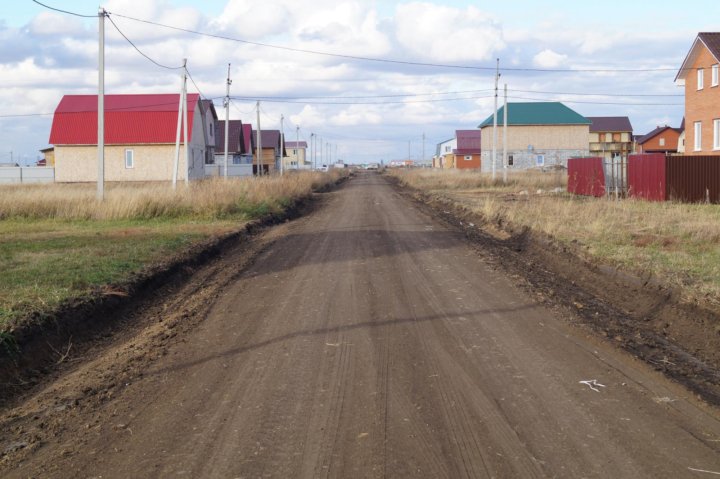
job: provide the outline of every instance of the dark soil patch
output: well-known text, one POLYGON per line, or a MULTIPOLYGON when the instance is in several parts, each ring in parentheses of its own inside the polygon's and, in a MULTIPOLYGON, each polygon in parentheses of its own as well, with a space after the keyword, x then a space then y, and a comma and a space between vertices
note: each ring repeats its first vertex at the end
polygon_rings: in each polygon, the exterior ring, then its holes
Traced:
MULTIPOLYGON (((256 236, 270 226, 294 219, 311 211, 318 201, 319 195, 314 194, 296 201, 280 214, 270 214, 247 224, 237 231, 203 242, 158 264, 151 265, 121 284, 105 285, 86 296, 69 301, 56 310, 48 312, 37 312, 0 336, 0 409, 21 400, 41 386, 73 369, 115 343, 131 337, 144 327, 170 316, 190 316, 190 312, 174 311, 173 307, 185 307, 182 302, 165 302, 183 289, 204 303, 195 305, 197 311, 212 304, 209 282, 218 289, 218 281, 229 282, 233 274, 223 271, 223 279, 214 278, 223 267, 213 268, 213 262, 220 263, 231 254, 242 257, 243 250, 248 250, 248 255, 256 254, 251 244, 256 236), (189 279, 198 274, 202 277, 193 279, 195 284, 188 285, 189 279)), ((332 190, 332 184, 318 191, 324 192, 332 190)))
MULTIPOLYGON (((607 339, 691 390, 708 403, 720 407, 720 312, 703 305, 682 303, 679 292, 649 277, 643 278, 584 260, 579 247, 563 244, 545 234, 489 219, 447 199, 412 190, 405 189, 421 206, 450 225, 463 231, 467 237, 491 263, 504 270, 540 301, 563 312, 569 320, 607 339)), ((660 238, 653 238, 648 243, 672 248, 660 238)))

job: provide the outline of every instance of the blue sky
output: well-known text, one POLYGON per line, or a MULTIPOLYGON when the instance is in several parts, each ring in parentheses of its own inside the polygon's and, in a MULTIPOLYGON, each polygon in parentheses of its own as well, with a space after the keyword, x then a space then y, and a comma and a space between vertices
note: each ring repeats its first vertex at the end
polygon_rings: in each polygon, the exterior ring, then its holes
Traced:
MULTIPOLYGON (((511 90, 510 101, 559 100, 586 116, 629 115, 636 133, 645 133, 660 124, 678 125, 682 117, 682 97, 601 96, 646 94, 675 95, 682 93, 673 83, 675 73, 698 31, 717 31, 720 1, 671 2, 667 1, 643 2, 503 2, 433 1, 273 0, 109 0, 104 5, 110 12, 252 41, 352 55, 446 64, 490 66, 500 56, 502 67, 560 69, 668 68, 661 72, 550 73, 505 71, 501 80, 511 90)), ((491 90, 493 73, 365 62, 283 51, 188 35, 115 17, 120 28, 147 54, 163 63, 177 64, 186 56, 194 79, 207 98, 223 96, 226 64, 233 63, 233 94, 247 99, 234 99, 231 117, 255 124, 254 99, 258 97, 289 98, 288 103, 263 102, 263 127, 278 128, 280 115, 284 115, 289 129, 299 125, 303 139, 314 133, 337 145, 339 157, 358 162, 406 158, 410 141, 412 159, 420 159, 423 132, 426 136, 426 158, 438 142, 452 136, 454 129, 474 127, 492 112, 491 90), (329 105, 325 102, 357 103, 362 100, 318 100, 319 96, 343 97, 375 96, 374 105, 329 105)), ((0 11, 0 81, 0 115, 20 115, 52 112, 63 94, 95 93, 96 83, 96 21, 52 13, 29 0, 20 0, 0 11)), ((178 73, 158 68, 139 55, 108 24, 107 93, 149 93, 177 91, 178 73)), ((12 149, 15 157, 31 163, 48 141, 51 116, 0 117, 0 163, 12 149)), ((95 14, 98 1, 44 0, 48 5, 85 14, 95 14)))

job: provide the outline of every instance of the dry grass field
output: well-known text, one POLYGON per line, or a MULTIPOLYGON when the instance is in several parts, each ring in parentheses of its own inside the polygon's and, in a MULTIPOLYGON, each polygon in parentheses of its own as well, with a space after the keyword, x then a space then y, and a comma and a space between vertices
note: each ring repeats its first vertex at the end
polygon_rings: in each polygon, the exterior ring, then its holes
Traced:
POLYGON ((434 170, 405 170, 392 172, 402 183, 428 193, 441 196, 466 206, 481 214, 490 221, 530 227, 534 230, 543 232, 565 243, 579 245, 586 258, 596 263, 609 265, 640 275, 650 274, 664 283, 680 288, 686 300, 720 305, 720 206, 714 205, 646 202, 647 201, 580 197, 566 194, 566 173, 550 172, 515 172, 510 175, 508 183, 503 185, 501 175, 495 183, 486 175, 470 172, 434 170))
POLYGON ((280 212, 297 199, 337 180, 344 173, 336 170, 330 173, 305 173, 254 179, 217 179, 193 183, 188 188, 181 184, 174 192, 168 184, 106 185, 106 201, 95 201, 95 185, 36 185, 0 187, 0 333, 31 313, 52 310, 70 298, 81 296, 99 287, 122 281, 149 264, 160 261, 199 242, 242 228, 248 221, 273 212, 280 212))

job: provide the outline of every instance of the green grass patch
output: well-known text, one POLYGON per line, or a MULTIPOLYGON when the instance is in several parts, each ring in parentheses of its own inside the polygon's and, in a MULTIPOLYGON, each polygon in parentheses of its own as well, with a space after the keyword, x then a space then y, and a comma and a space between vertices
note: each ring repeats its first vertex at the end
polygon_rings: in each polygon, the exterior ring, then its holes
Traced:
POLYGON ((159 262, 199 241, 238 228, 243 222, 236 220, 224 220, 166 219, 162 220, 104 221, 5 220, 0 223, 0 330, 6 329, 10 324, 34 311, 51 310, 70 298, 85 295, 94 288, 123 281, 149 263, 159 262))

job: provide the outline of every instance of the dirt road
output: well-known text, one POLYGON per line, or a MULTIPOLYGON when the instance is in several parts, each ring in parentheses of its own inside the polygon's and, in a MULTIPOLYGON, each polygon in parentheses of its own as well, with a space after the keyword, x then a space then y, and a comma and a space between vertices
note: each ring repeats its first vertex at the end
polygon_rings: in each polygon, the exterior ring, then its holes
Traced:
POLYGON ((137 379, 94 410, 69 416, 62 432, 0 474, 6 477, 302 477, 366 478, 371 477, 486 478, 537 477, 711 477, 720 472, 720 419, 717 411, 698 404, 688 392, 604 341, 596 340, 531 299, 507 277, 487 265, 461 234, 441 225, 395 191, 382 175, 360 175, 326 197, 324 204, 309 216, 280 227, 271 245, 223 291, 204 320, 178 340, 137 379))

